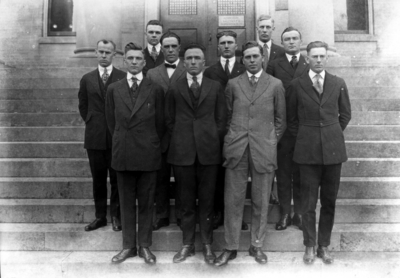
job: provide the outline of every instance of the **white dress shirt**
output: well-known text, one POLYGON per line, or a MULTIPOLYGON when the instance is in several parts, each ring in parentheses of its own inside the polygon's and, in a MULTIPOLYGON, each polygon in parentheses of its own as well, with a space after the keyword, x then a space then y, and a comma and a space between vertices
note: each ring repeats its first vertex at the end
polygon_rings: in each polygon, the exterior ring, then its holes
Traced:
POLYGON ((127 72, 127 78, 129 86, 130 88, 133 84, 133 81, 130 79, 134 76, 138 79, 137 83, 139 87, 140 85, 140 84, 143 79, 143 73, 141 72, 136 75, 134 75, 129 72, 127 72))
MULTIPOLYGON (((268 47, 268 59, 269 59, 271 51, 272 41, 270 40, 267 42, 266 43, 268 47)), ((259 40, 258 39, 258 43, 261 47, 265 47, 264 46, 265 43, 259 40)))
MULTIPOLYGON (((157 48, 156 49, 158 55, 160 54, 161 48, 161 44, 159 43, 153 47, 157 48)), ((147 46, 148 49, 150 54, 151 54, 153 45, 152 45, 148 43, 147 46)))
POLYGON ((231 73, 233 69, 235 61, 236 61, 235 56, 227 59, 221 56, 220 59, 221 64, 223 69, 225 69, 226 60, 229 60, 229 72, 231 73))
POLYGON ((251 80, 251 76, 253 75, 255 76, 255 80, 257 83, 261 75, 263 70, 261 69, 258 73, 254 74, 253 74, 248 71, 246 71, 248 76, 249 80, 251 80))
MULTIPOLYGON (((101 77, 103 76, 104 72, 104 70, 105 68, 99 65, 98 64, 98 69, 101 77)), ((105 69, 107 69, 107 73, 109 77, 110 76, 113 69, 113 67, 114 66, 110 65, 105 69)))
MULTIPOLYGON (((322 89, 324 85, 325 75, 325 70, 324 70, 320 73, 319 74, 321 77, 319 82, 321 83, 322 89)), ((314 76, 318 74, 316 73, 310 69, 309 72, 309 76, 313 84, 314 84, 315 80, 314 76)))
MULTIPOLYGON (((175 71, 177 69, 175 68, 176 69, 170 68, 169 67, 165 69, 167 69, 167 72, 170 79, 171 77, 175 71)), ((173 63, 169 63, 166 61, 163 62, 166 64, 176 65, 177 68, 180 60, 178 59, 173 63)))
MULTIPOLYGON (((187 73, 186 77, 187 75, 187 77, 189 88, 192 85, 193 81, 193 76, 191 74, 187 73)), ((200 87, 201 85, 203 76, 203 72, 199 73, 197 76, 196 74, 198 84, 199 84, 200 87)))
POLYGON ((300 56, 300 51, 298 54, 292 55, 285 53, 286 56, 289 62, 290 63, 292 59, 292 56, 296 56, 297 57, 297 61, 299 62, 300 56))

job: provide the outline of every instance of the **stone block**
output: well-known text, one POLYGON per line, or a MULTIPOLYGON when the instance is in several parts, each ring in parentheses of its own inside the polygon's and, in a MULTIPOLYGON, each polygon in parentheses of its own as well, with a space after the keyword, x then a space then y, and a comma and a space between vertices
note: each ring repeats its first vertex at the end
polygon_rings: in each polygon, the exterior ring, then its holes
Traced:
POLYGON ((346 149, 348 157, 353 158, 396 158, 400 157, 400 142, 398 141, 393 142, 389 141, 346 141, 346 149))
POLYGON ((83 143, 79 142, 0 142, 0 158, 67 158, 86 158, 87 156, 86 150, 83 147, 83 143))
POLYGON ((0 99, 5 100, 36 100, 49 99, 48 101, 56 100, 61 99, 78 99, 78 89, 72 89, 0 89, 0 99))
POLYGON ((82 142, 84 138, 84 126, 76 126, 74 127, 0 127, 0 142, 14 142, 29 141, 27 142, 36 141, 67 141, 82 142))
POLYGON ((391 126, 385 125, 353 125, 350 121, 350 125, 347 126, 344 132, 345 140, 354 141, 358 140, 363 141, 392 141, 392 140, 396 141, 400 136, 400 125, 389 125, 391 126))
POLYGON ((74 99, 56 99, 28 100, 0 100, 0 113, 47 113, 51 112, 53 113, 68 112, 72 112, 79 113, 78 104, 78 98, 74 99))
POLYGON ((400 174, 400 158, 350 158, 347 162, 343 163, 341 174, 342 177, 398 177, 400 174))
POLYGON ((387 178, 377 177, 373 178, 367 177, 363 178, 357 177, 342 177, 339 189, 338 198, 341 199, 400 199, 400 178, 387 178))
POLYGON ((352 111, 352 115, 351 124, 354 125, 400 125, 400 112, 398 111, 352 111))
POLYGON ((84 125, 84 122, 79 114, 80 113, 73 113, 0 113, 0 126, 28 126, 32 127, 37 126, 80 126, 84 125))

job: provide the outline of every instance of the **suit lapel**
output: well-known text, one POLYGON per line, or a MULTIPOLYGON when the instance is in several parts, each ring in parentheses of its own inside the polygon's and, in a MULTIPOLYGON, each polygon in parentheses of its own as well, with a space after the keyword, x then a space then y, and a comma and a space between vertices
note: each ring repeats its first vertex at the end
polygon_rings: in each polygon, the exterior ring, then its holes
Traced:
POLYGON ((271 52, 269 57, 269 61, 275 59, 276 55, 277 57, 277 52, 276 52, 278 47, 273 43, 271 45, 271 52))
POLYGON ((99 72, 97 68, 96 70, 92 71, 91 76, 90 74, 90 79, 94 88, 94 89, 99 96, 103 99, 103 97, 100 86, 99 85, 99 72))
POLYGON ((235 60, 234 66, 231 73, 231 78, 233 78, 239 76, 243 71, 244 66, 239 63, 236 61, 235 60))
POLYGON ((124 78, 120 84, 117 90, 118 94, 119 94, 123 101, 128 107, 131 112, 133 109, 132 101, 131 99, 129 89, 130 91, 128 80, 127 82, 127 78, 124 78))
POLYGON ((248 72, 244 72, 239 78, 238 83, 242 90, 242 91, 246 97, 247 97, 250 102, 252 101, 252 90, 247 73, 248 72))
POLYGON ((189 95, 188 82, 187 78, 186 77, 179 80, 179 85, 177 87, 180 93, 191 108, 194 110, 194 108, 191 100, 189 95))
POLYGON ((323 89, 323 93, 322 97, 321 104, 322 105, 328 100, 332 93, 335 89, 337 83, 334 81, 335 77, 325 71, 325 77, 323 89))
POLYGON ((300 85, 307 95, 317 103, 318 103, 319 105, 320 101, 317 95, 314 90, 312 82, 309 76, 307 70, 299 79, 300 85))
POLYGON ((164 63, 161 66, 157 67, 160 75, 165 83, 166 85, 167 83, 167 87, 169 87, 170 81, 167 70, 164 63))
MULTIPOLYGON (((174 72, 169 80, 169 84, 171 84, 175 82, 181 78, 182 74, 183 74, 187 71, 186 70, 184 66, 182 61, 179 61, 178 65, 174 72)), ((168 78, 168 75, 167 76, 168 78)))
POLYGON ((255 91, 251 102, 253 102, 261 96, 267 89, 269 85, 270 81, 269 79, 270 79, 269 75, 262 71, 262 73, 257 83, 257 86, 255 91))
POLYGON ((199 99, 198 106, 199 107, 202 102, 206 97, 211 89, 211 84, 206 77, 203 76, 203 78, 201 86, 201 90, 199 99))
POLYGON ((132 118, 135 113, 136 113, 146 100, 149 96, 151 93, 150 89, 152 84, 151 83, 147 78, 143 78, 143 79, 140 85, 140 89, 136 103, 132 110, 131 117, 132 118))
POLYGON ((295 78, 302 75, 305 70, 308 69, 308 65, 305 60, 305 59, 301 54, 300 57, 297 67, 297 68, 294 74, 293 78, 295 78))
POLYGON ((294 68, 292 66, 288 60, 285 54, 284 56, 283 56, 279 58, 280 60, 277 64, 292 77, 294 76, 295 72, 294 68))
MULTIPOLYGON (((220 77, 224 82, 228 82, 227 81, 229 78, 226 74, 222 66, 220 61, 218 61, 213 67, 213 69, 216 75, 220 77)), ((231 75, 233 73, 233 69, 232 71, 231 75)))

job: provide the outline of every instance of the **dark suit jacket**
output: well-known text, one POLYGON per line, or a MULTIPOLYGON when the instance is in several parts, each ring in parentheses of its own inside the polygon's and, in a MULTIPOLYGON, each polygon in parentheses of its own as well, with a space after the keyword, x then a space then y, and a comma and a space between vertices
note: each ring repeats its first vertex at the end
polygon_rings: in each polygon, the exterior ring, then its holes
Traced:
POLYGON ((107 90, 106 107, 107 124, 112 135, 112 168, 118 171, 154 171, 160 169, 161 165, 161 144, 160 142, 164 132, 164 93, 161 87, 146 78, 143 79, 139 87, 139 94, 134 107, 132 105, 132 101, 130 95, 128 82, 126 78, 112 84, 107 90))
POLYGON ((348 91, 344 80, 326 72, 322 97, 319 97, 318 93, 313 87, 307 70, 303 75, 295 79, 291 82, 287 91, 288 95, 288 127, 290 132, 297 137, 295 147, 293 160, 300 164, 306 164, 327 165, 338 164, 346 161, 347 157, 343 132, 351 118, 351 108, 348 91))
POLYGON ((275 59, 285 54, 284 48, 276 44, 272 43, 271 45, 271 49, 269 58, 268 63, 269 63, 275 59))
POLYGON ((157 57, 156 61, 154 61, 150 54, 151 53, 151 49, 149 52, 149 49, 147 47, 144 49, 146 65, 145 66, 143 69, 143 73, 146 77, 148 70, 149 70, 158 66, 164 63, 164 56, 162 51, 160 50, 159 54, 157 57))
MULTIPOLYGON (((95 70, 88 73, 83 76, 80 82, 80 86, 78 94, 79 102, 79 112, 86 125, 85 129, 84 148, 89 149, 104 150, 111 147, 111 137, 108 131, 105 114, 105 89, 100 85, 99 81, 101 82, 98 69, 95 70), (107 136, 109 137, 107 141, 107 136)), ((110 84, 126 77, 126 73, 113 67, 112 73, 109 79, 112 79, 108 83, 110 84)))
POLYGON ((215 165, 221 163, 221 153, 220 146, 217 142, 221 142, 226 122, 226 112, 224 94, 222 87, 219 83, 203 76, 200 95, 197 108, 193 106, 189 93, 189 88, 187 78, 184 78, 171 85, 166 96, 166 104, 165 113, 168 131, 171 135, 171 139, 168 154, 168 163, 175 165, 184 166, 193 165, 197 154, 199 162, 203 165, 215 165))
POLYGON ((205 76, 211 79, 219 82, 222 86, 223 86, 224 90, 229 80, 230 79, 234 78, 240 75, 246 71, 245 66, 235 61, 230 77, 227 76, 224 69, 221 64, 220 59, 218 62, 211 66, 207 68, 204 72, 204 76, 205 76))
MULTIPOLYGON (((165 94, 167 92, 171 84, 175 83, 177 81, 186 77, 186 69, 184 66, 182 61, 180 61, 177 66, 171 78, 169 78, 164 62, 160 65, 148 71, 147 76, 151 81, 159 85, 163 88, 165 94)), ((170 140, 170 136, 167 131, 162 139, 162 153, 167 152, 170 140)))

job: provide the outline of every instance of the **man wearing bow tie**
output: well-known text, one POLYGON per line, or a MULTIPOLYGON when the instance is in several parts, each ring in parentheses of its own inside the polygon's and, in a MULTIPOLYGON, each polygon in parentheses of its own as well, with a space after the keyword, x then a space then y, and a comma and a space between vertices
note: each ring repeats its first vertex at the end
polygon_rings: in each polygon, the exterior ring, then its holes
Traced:
POLYGON ((112 258, 112 263, 119 263, 138 254, 147 264, 156 264, 156 258, 149 249, 152 243, 152 227, 157 170, 161 169, 161 140, 165 131, 164 116, 164 93, 162 88, 143 76, 142 70, 145 65, 144 50, 135 43, 128 43, 125 48, 124 62, 127 66, 128 72, 125 78, 113 84, 107 89, 106 112, 107 123, 112 136, 113 151, 112 156, 112 166, 117 172, 119 196, 120 198, 123 241, 123 250, 112 258), (136 220, 136 198, 138 202, 138 224, 136 220), (136 222, 138 226, 138 243, 136 239, 136 222), (137 249, 137 242, 140 249, 137 249))
POLYGON ((115 54, 115 43, 111 41, 102 39, 98 42, 96 52, 98 63, 97 69, 84 75, 81 80, 78 96, 79 100, 79 111, 82 118, 85 122, 85 130, 84 147, 87 151, 93 182, 93 194, 95 206, 95 220, 85 227, 85 231, 91 231, 107 225, 107 173, 109 173, 111 187, 110 204, 110 212, 113 230, 116 231, 121 231, 120 216, 120 212, 117 185, 117 179, 115 171, 111 167, 111 157, 112 151, 111 136, 108 130, 105 115, 105 101, 106 91, 109 85, 125 77, 126 73, 112 66, 112 61, 115 54))
MULTIPOLYGON (((181 41, 179 36, 172 32, 167 32, 160 38, 162 51, 165 58, 164 63, 157 67, 148 71, 147 76, 150 80, 160 85, 166 93, 170 86, 172 84, 185 77, 186 70, 182 62, 179 58, 180 45, 181 41)), ((170 184, 171 167, 167 162, 167 156, 170 138, 169 132, 165 134, 162 140, 162 166, 158 173, 157 179, 156 198, 156 218, 153 226, 153 230, 157 230, 162 227, 169 226, 170 222, 169 218, 170 214, 170 196, 172 196, 170 184)), ((180 226, 181 217, 180 214, 180 200, 177 192, 175 195, 175 213, 177 225, 180 226)), ((176 186, 176 193, 178 190, 176 186)))
POLYGON ((213 241, 213 211, 215 188, 219 165, 221 161, 221 154, 220 143, 223 139, 226 115, 224 95, 222 87, 219 83, 204 76, 202 72, 205 66, 204 53, 205 48, 197 44, 190 44, 185 50, 184 64, 187 70, 186 77, 172 84, 166 95, 166 117, 167 129, 171 136, 171 140, 168 155, 168 162, 173 165, 174 173, 178 186, 181 203, 181 227, 183 234, 183 245, 180 251, 174 256, 173 261, 178 264, 195 254, 196 206, 196 198, 198 198, 198 203, 200 235, 203 246, 203 253, 205 261, 210 264, 214 263, 215 255, 211 249, 211 245, 213 241))
POLYGON ((163 63, 164 59, 163 53, 161 49, 160 39, 163 33, 163 26, 161 22, 157 20, 150 20, 147 24, 145 33, 147 42, 147 46, 144 50, 146 64, 143 70, 143 75, 147 75, 148 70, 158 66, 163 63))

